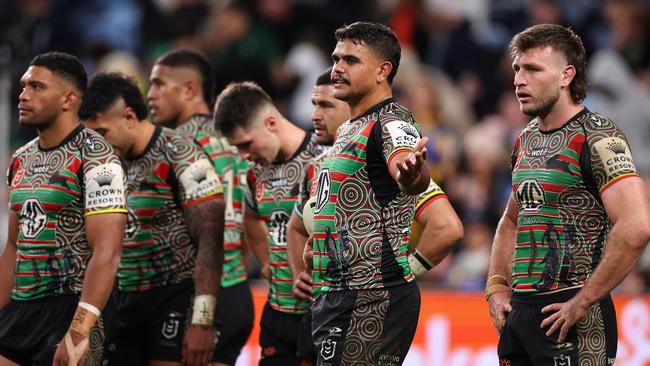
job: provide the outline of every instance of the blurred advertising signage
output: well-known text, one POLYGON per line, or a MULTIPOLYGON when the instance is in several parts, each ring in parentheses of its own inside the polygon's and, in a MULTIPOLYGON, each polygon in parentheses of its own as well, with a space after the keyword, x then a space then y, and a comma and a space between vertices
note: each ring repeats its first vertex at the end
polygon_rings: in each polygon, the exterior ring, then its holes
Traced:
MULTIPOLYGON (((422 304, 419 323, 413 343, 404 365, 409 366, 493 366, 499 364, 496 352, 498 338, 488 314, 487 306, 482 293, 446 292, 422 290, 422 304)), ((614 300, 616 306, 619 329, 619 342, 616 366, 650 366, 650 295, 635 297, 615 295, 614 300)), ((253 288, 256 314, 255 327, 247 345, 237 362, 237 366, 257 365, 259 354, 258 338, 259 334, 259 315, 266 299, 266 288, 253 288)))

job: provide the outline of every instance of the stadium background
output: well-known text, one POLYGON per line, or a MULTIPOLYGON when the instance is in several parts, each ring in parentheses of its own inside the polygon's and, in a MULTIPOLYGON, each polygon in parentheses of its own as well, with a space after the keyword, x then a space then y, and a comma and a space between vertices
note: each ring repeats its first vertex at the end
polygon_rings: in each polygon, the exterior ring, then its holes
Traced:
MULTIPOLYGON (((35 136, 35 132, 18 126, 16 105, 20 89, 18 81, 33 56, 53 49, 72 53, 83 59, 89 74, 100 71, 120 71, 137 79, 144 92, 151 64, 162 53, 174 47, 188 47, 206 52, 215 68, 218 90, 234 80, 255 80, 269 92, 286 117, 305 128, 310 128, 310 91, 316 76, 329 66, 329 55, 334 46, 333 31, 340 25, 358 20, 383 21, 395 30, 404 49, 394 90, 400 101, 413 111, 425 134, 431 137, 429 166, 433 176, 445 190, 465 225, 465 238, 445 261, 419 282, 423 291, 423 309, 417 335, 407 365, 495 365, 496 333, 492 330, 482 295, 493 232, 509 193, 509 154, 516 135, 526 123, 514 96, 507 45, 512 35, 532 24, 551 22, 570 26, 583 37, 589 57, 590 88, 585 103, 589 109, 612 117, 628 136, 638 169, 650 187, 650 91, 650 0, 639 0, 283 0, 0 0, 0 170, 5 173, 11 152, 35 136)), ((618 365, 650 365, 650 250, 615 292, 620 330, 618 365)), ((257 355, 255 331, 239 363, 251 365, 257 355)), ((263 303, 265 284, 253 279, 258 311, 263 303)), ((6 210, 0 210, 0 248, 6 240, 6 210)), ((0 199, 6 208, 7 186, 4 178, 0 187, 0 199)), ((260 278, 252 265, 252 278, 260 278)))

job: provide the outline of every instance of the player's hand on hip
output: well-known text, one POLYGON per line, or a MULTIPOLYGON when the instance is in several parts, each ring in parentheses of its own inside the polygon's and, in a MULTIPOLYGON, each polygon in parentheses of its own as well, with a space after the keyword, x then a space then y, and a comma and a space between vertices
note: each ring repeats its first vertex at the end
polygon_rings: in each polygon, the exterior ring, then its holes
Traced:
POLYGON ((404 186, 409 186, 417 181, 420 176, 420 172, 426 161, 427 151, 425 145, 429 138, 425 136, 420 139, 416 145, 414 150, 408 153, 402 161, 397 161, 397 166, 398 170, 397 177, 398 182, 404 186))
POLYGON ((293 291, 296 297, 303 299, 309 300, 313 301, 312 292, 313 279, 312 279, 311 275, 303 271, 303 272, 299 273, 296 279, 293 284, 293 291))
POLYGON ((494 326, 499 334, 502 331, 506 320, 506 316, 512 311, 512 307, 510 303, 512 296, 512 292, 505 291, 491 294, 488 301, 489 310, 494 326))
POLYGON ((89 348, 89 339, 78 333, 69 330, 65 335, 62 341, 58 344, 53 361, 53 366, 83 366, 85 362, 89 348))
POLYGON ((215 329, 211 326, 209 326, 190 324, 185 333, 183 344, 182 356, 184 365, 195 366, 199 366, 208 365, 212 360, 213 351, 215 346, 215 329))
POLYGON ((564 303, 555 303, 547 306, 542 309, 543 314, 552 313, 542 321, 541 328, 550 327, 546 333, 547 337, 553 335, 559 328, 558 342, 564 342, 570 329, 574 325, 588 313, 591 307, 589 303, 583 300, 579 293, 568 301, 564 303))

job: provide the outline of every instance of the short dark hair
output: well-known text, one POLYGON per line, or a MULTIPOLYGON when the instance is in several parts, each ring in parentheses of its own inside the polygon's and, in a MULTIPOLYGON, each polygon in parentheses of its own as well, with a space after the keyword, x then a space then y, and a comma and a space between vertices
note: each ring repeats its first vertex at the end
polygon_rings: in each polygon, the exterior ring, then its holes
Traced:
POLYGON ((392 29, 385 25, 373 22, 356 22, 349 25, 345 25, 335 31, 335 37, 338 42, 348 39, 352 40, 356 44, 361 44, 366 46, 372 50, 376 55, 388 61, 392 64, 392 68, 391 72, 388 76, 387 80, 391 85, 399 66, 401 55, 401 47, 396 35, 392 29))
POLYGON ((219 95, 216 101, 214 111, 214 120, 215 128, 225 135, 231 134, 238 128, 246 128, 250 126, 253 117, 259 112, 261 108, 267 105, 273 105, 272 99, 260 86, 255 83, 250 81, 230 83, 219 95))
POLYGON ((315 85, 317 86, 324 85, 332 85, 331 76, 331 74, 332 68, 330 67, 322 73, 317 77, 315 85))
POLYGON ((91 119, 95 119, 99 113, 104 113, 116 102, 121 98, 127 106, 133 109, 138 119, 143 121, 147 116, 147 108, 145 100, 139 88, 134 80, 120 73, 100 73, 93 76, 90 80, 87 90, 87 95, 83 100, 82 105, 79 111, 79 116, 82 120, 91 119))
POLYGON ((73 55, 61 52, 50 52, 38 55, 32 59, 29 66, 38 66, 46 68, 54 74, 72 83, 75 88, 83 95, 86 91, 87 75, 83 65, 77 57, 73 55))
POLYGON ((172 67, 182 67, 194 69, 200 76, 203 96, 203 98, 207 105, 211 108, 215 97, 214 83, 214 74, 211 65, 206 56, 201 53, 195 51, 184 49, 176 49, 168 52, 159 57, 156 61, 156 64, 172 67))
POLYGON ((571 98, 576 103, 582 102, 585 98, 588 87, 586 76, 586 62, 585 49, 581 38, 569 28, 560 25, 552 24, 539 24, 527 28, 523 31, 514 36, 509 45, 510 54, 513 59, 522 53, 535 48, 551 47, 555 50, 564 54, 568 63, 576 69, 576 74, 570 85, 571 98))

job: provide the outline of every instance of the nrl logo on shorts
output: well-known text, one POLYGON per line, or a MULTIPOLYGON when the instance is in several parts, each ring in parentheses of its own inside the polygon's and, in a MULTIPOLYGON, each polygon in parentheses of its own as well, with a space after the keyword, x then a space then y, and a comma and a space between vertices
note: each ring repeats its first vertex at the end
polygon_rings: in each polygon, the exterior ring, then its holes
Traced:
POLYGON ((327 339, 327 340, 323 342, 320 353, 324 360, 328 360, 332 358, 334 356, 336 347, 337 341, 332 341, 331 339, 327 339))
POLYGON ((571 361, 570 357, 563 354, 562 355, 554 357, 554 366, 571 366, 571 361))
POLYGON ((164 337, 168 339, 172 339, 177 336, 180 325, 181 318, 181 314, 174 312, 169 312, 168 317, 162 325, 162 332, 161 332, 164 337))

